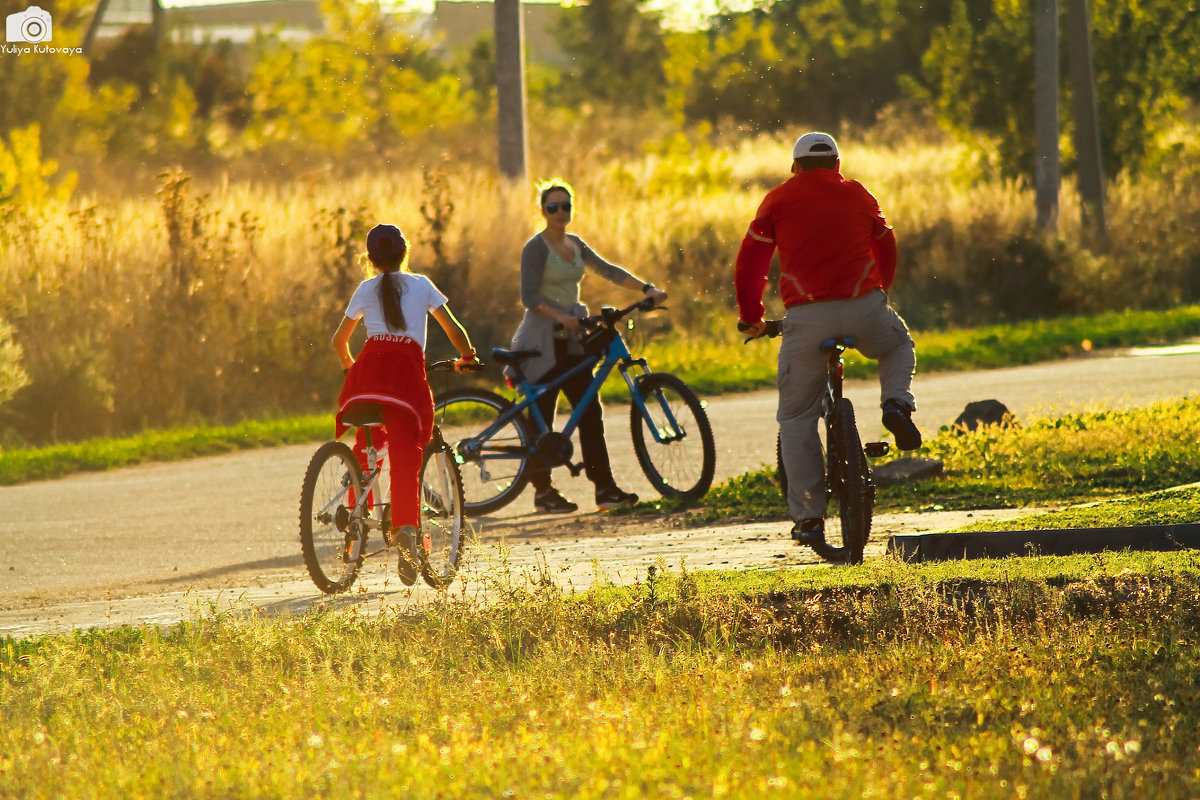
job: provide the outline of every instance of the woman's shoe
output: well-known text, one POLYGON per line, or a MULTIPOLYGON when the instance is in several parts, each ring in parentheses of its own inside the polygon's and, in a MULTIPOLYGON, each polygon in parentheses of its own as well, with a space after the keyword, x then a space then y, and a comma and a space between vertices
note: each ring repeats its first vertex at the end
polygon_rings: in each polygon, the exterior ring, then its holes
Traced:
POLYGON ((418 530, 413 526, 406 525, 393 530, 392 537, 393 543, 400 548, 397 570, 400 581, 406 586, 412 586, 416 583, 418 566, 415 557, 415 546, 418 530))
POLYGON ((571 513, 578 510, 578 506, 565 498, 555 488, 551 487, 546 490, 535 494, 534 506, 536 511, 542 513, 571 513))
POLYGON ((638 501, 638 496, 634 493, 626 492, 614 485, 601 489, 597 489, 595 497, 597 508, 606 511, 619 506, 633 504, 638 501))

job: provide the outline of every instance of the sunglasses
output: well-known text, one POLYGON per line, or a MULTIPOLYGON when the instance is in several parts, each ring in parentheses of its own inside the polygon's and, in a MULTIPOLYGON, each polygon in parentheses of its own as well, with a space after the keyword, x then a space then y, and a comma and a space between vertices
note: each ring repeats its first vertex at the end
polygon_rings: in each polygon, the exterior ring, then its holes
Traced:
POLYGON ((549 203, 544 206, 546 212, 552 214, 557 213, 560 209, 565 212, 570 213, 573 205, 569 202, 555 202, 549 203))

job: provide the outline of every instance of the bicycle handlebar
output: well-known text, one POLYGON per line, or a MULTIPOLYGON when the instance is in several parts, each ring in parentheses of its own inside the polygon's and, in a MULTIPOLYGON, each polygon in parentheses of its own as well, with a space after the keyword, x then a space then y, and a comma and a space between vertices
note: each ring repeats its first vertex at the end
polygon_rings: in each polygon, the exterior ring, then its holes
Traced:
MULTIPOLYGON (((764 337, 771 338, 778 337, 781 333, 781 326, 782 320, 776 319, 765 320, 765 328, 763 332, 757 336, 753 336, 747 337, 744 341, 744 345, 755 339, 764 337)), ((739 332, 746 332, 751 327, 740 320, 737 322, 737 328, 739 332)))
MULTIPOLYGON (((653 310, 666 308, 654 303, 653 299, 646 297, 624 308, 618 309, 606 306, 602 307, 599 314, 579 318, 581 330, 591 330, 601 326, 615 327, 616 323, 636 310, 647 312, 653 310)), ((554 327, 557 331, 563 328, 562 323, 556 323, 554 327)))
MULTIPOLYGON (((426 366, 427 371, 444 371, 453 370, 458 360, 452 359, 448 359, 430 363, 426 366)), ((476 363, 464 365, 468 371, 476 371, 483 369, 484 365, 481 361, 476 363)))

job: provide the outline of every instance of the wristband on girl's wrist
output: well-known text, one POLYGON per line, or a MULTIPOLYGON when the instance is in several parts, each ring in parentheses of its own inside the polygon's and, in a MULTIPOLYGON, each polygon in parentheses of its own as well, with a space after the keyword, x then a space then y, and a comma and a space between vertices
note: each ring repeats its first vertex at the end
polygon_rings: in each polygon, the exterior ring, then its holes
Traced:
POLYGON ((656 288, 653 283, 648 282, 643 284, 642 289, 643 293, 647 293, 652 289, 656 288))

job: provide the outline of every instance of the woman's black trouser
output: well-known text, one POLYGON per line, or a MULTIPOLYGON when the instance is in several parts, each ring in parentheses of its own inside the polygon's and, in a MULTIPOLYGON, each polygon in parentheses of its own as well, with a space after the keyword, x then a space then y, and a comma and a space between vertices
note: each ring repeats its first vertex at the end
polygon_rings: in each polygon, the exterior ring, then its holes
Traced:
MULTIPOLYGON (((589 405, 579 422, 578 432, 586 475, 598 490, 615 484, 611 469, 604 435, 603 414, 601 405, 597 395, 589 405)), ((553 380, 583 360, 582 356, 567 355, 567 341, 555 339, 556 365, 537 382, 543 384, 553 380)), ((574 408, 584 396, 594 376, 590 370, 583 369, 563 383, 560 387, 574 408)), ((542 492, 551 487, 550 467, 534 458, 531 463, 530 481, 538 493, 542 492)), ((536 402, 545 422, 552 427, 559 391, 544 393, 536 402)))

